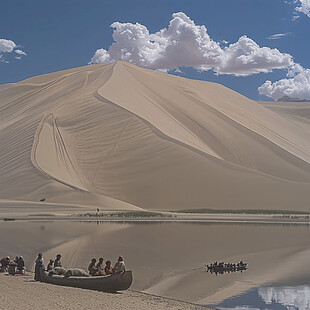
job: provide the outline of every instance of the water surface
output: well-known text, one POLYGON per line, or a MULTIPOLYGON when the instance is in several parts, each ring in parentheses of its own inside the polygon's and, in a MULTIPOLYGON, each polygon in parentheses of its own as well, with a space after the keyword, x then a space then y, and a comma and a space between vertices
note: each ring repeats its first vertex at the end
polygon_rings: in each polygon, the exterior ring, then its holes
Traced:
POLYGON ((34 259, 39 251, 43 252, 46 262, 61 252, 65 267, 81 267, 86 269, 91 257, 108 259, 114 262, 119 255, 124 255, 127 267, 133 270, 134 280, 132 288, 160 295, 203 304, 218 304, 234 296, 239 296, 256 288, 282 286, 288 287, 310 285, 310 246, 309 235, 310 229, 308 225, 209 223, 136 223, 64 222, 0 222, 0 235, 5 237, 1 239, 0 256, 11 255, 9 256, 21 255, 25 257, 28 268, 32 268, 34 259), (236 262, 242 260, 250 264, 247 272, 216 275, 205 272, 204 265, 213 261, 236 262))

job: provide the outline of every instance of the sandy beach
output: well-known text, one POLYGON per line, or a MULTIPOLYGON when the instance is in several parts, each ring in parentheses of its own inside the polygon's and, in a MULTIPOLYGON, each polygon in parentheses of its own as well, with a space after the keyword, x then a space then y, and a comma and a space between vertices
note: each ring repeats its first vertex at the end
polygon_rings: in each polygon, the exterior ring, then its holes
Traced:
POLYGON ((157 309, 162 310, 168 309, 175 310, 194 310, 205 309, 207 308, 192 304, 171 299, 133 291, 128 291, 116 294, 112 294, 94 291, 75 288, 55 286, 39 282, 33 281, 33 274, 28 273, 27 276, 8 276, 4 274, 0 274, 0 285, 2 293, 0 308, 5 309, 13 308, 18 310, 23 309, 27 310, 36 309, 78 309, 82 310, 87 309, 99 309, 116 310, 121 309, 142 310, 146 309, 155 310, 157 309))

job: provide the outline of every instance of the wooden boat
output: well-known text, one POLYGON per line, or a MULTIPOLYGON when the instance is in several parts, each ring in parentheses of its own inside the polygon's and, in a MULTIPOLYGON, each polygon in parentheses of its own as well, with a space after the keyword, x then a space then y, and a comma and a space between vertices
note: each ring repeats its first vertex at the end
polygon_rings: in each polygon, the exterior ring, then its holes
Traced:
POLYGON ((50 276, 41 268, 40 273, 42 282, 48 283, 56 285, 75 287, 79 288, 95 290, 106 292, 115 292, 128 289, 132 283, 133 278, 131 271, 126 271, 123 273, 114 274, 105 276, 76 277, 74 276, 70 277, 66 277, 57 275, 50 276))

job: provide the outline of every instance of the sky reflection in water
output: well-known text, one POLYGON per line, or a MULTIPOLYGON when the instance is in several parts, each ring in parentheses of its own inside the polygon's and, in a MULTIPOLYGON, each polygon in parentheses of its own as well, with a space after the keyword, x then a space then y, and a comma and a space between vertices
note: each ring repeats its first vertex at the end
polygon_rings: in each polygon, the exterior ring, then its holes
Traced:
POLYGON ((211 305, 214 307, 225 310, 231 309, 238 310, 271 309, 272 310, 282 310, 286 309, 293 310, 306 310, 310 309, 310 286, 298 286, 294 287, 286 286, 284 287, 262 287, 253 289, 239 296, 238 296, 224 300, 223 302, 217 305, 211 305))

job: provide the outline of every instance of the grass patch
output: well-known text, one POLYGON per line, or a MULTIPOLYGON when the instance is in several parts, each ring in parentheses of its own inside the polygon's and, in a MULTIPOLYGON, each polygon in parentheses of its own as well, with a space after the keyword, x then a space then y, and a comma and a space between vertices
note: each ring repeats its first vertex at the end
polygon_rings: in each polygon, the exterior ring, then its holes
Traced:
POLYGON ((44 216, 51 217, 56 215, 54 214, 30 214, 27 216, 32 217, 46 217, 44 216))
MULTIPOLYGON (((144 217, 166 217, 168 216, 167 215, 160 213, 156 212, 140 211, 130 211, 128 212, 122 212, 118 213, 110 214, 110 216, 114 216, 124 218, 137 218, 144 217)), ((168 215, 169 218, 171 216, 169 215, 168 215)))
POLYGON ((153 217, 151 218, 158 217, 172 217, 172 215, 167 215, 160 213, 156 212, 140 211, 123 211, 125 212, 105 213, 91 213, 81 214, 78 216, 95 217, 114 218, 146 218, 153 217))
POLYGON ((274 214, 287 215, 294 214, 309 215, 310 213, 308 212, 302 211, 282 210, 265 210, 257 209, 251 210, 253 209, 242 210, 238 210, 226 209, 222 210, 214 209, 183 209, 185 210, 180 210, 174 211, 172 212, 181 213, 185 213, 206 214, 274 214))

